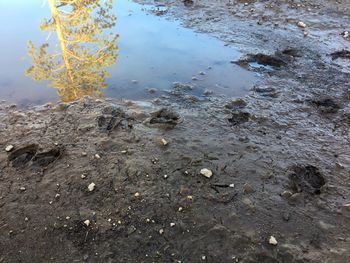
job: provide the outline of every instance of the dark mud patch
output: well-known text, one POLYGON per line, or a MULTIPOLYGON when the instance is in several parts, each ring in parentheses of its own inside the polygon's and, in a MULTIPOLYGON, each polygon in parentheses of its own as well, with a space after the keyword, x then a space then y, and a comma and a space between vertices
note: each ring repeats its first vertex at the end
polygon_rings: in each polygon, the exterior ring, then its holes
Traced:
POLYGON ((333 61, 334 60, 341 58, 339 59, 350 59, 350 51, 345 49, 343 49, 343 50, 331 53, 331 57, 333 61))
POLYGON ((277 98, 279 96, 279 92, 273 87, 254 87, 253 91, 257 93, 259 95, 265 97, 277 98))
POLYGON ((8 159, 11 163, 13 167, 22 167, 24 166, 32 160, 36 153, 38 149, 38 146, 34 144, 30 145, 28 145, 20 148, 12 152, 8 157, 8 159))
POLYGON ((41 153, 37 153, 32 160, 32 166, 35 167, 45 168, 49 166, 50 164, 54 162, 59 158, 60 158, 63 152, 63 149, 61 148, 55 148, 41 153))
POLYGON ((337 113, 341 107, 333 98, 323 98, 319 99, 311 100, 311 103, 318 108, 321 112, 326 113, 337 113))
POLYGON ((246 112, 232 112, 230 118, 229 117, 228 121, 231 126, 236 126, 245 123, 249 121, 251 116, 250 113, 246 112))
POLYGON ((236 99, 238 100, 233 100, 227 103, 224 107, 229 110, 239 110, 243 109, 247 106, 247 102, 242 99, 236 99))
POLYGON ((178 124, 181 122, 181 118, 179 114, 173 110, 168 108, 163 108, 155 112, 151 113, 151 116, 148 122, 149 122, 150 125, 165 128, 173 128, 178 124))
POLYGON ((302 192, 314 195, 318 195, 321 194, 321 188, 325 185, 326 181, 324 177, 318 168, 312 165, 308 165, 306 166, 296 166, 292 168, 292 172, 289 176, 290 181, 291 185, 291 189, 295 192, 293 193, 298 193, 302 192))

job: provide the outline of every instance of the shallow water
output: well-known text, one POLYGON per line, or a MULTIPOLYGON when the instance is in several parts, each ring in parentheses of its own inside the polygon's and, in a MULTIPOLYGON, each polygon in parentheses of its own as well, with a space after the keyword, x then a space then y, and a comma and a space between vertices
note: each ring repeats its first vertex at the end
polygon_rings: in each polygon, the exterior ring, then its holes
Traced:
MULTIPOLYGON (((234 48, 225 46, 223 42, 204 34, 199 34, 190 29, 182 28, 178 22, 169 21, 162 17, 150 14, 155 7, 140 5, 126 0, 114 1, 114 9, 117 14, 117 24, 114 30, 121 36, 118 41, 119 51, 119 56, 116 64, 109 68, 110 76, 107 80, 108 85, 104 92, 106 96, 112 97, 134 99, 147 99, 163 95, 165 90, 170 90, 173 82, 179 82, 190 83, 195 86, 193 93, 200 96, 206 88, 216 93, 231 96, 238 96, 245 95, 256 79, 256 75, 230 63, 231 60, 237 59, 240 55, 234 48), (147 90, 151 88, 159 91, 151 95, 147 90), (193 80, 194 76, 199 80, 193 80)), ((38 45, 46 41, 47 32, 40 32, 38 26, 43 18, 50 16, 48 5, 43 0, 0 0, 0 33, 2 37, 0 53, 1 57, 0 66, 0 98, 24 105, 29 104, 38 104, 58 100, 55 89, 48 87, 46 82, 37 82, 24 75, 24 71, 30 64, 30 59, 26 53, 26 42, 31 39, 38 45)))

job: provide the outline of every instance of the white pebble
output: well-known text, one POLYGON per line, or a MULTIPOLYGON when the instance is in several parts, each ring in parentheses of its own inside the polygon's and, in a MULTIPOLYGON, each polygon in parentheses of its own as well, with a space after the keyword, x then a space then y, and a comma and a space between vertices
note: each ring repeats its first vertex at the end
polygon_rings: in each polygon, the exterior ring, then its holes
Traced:
POLYGON ((212 171, 206 168, 204 168, 200 170, 200 174, 208 178, 212 177, 213 174, 212 171))
POLYGON ((161 141, 164 146, 168 145, 168 142, 163 138, 162 137, 161 141))
POLYGON ((233 184, 229 184, 230 189, 231 188, 234 188, 235 186, 235 184, 231 183, 233 184))
POLYGON ((270 236, 269 243, 270 244, 276 246, 278 243, 275 237, 274 236, 270 236))
POLYGON ((90 183, 88 186, 88 189, 91 193, 95 188, 95 183, 90 183))
POLYGON ((159 232, 160 236, 161 235, 164 233, 164 229, 160 229, 159 232))
POLYGON ((85 220, 83 223, 87 226, 91 225, 90 224, 90 220, 85 220))
POLYGON ((306 24, 304 22, 300 21, 297 23, 298 27, 305 28, 306 26, 306 24))
POLYGON ((95 158, 98 159, 100 159, 101 158, 99 154, 95 154, 95 158))
POLYGON ((172 222, 171 224, 170 222, 170 227, 174 227, 175 225, 176 224, 172 222))
POLYGON ((6 151, 7 152, 11 152, 9 151, 13 150, 14 146, 12 145, 8 145, 8 147, 7 145, 5 149, 6 151))

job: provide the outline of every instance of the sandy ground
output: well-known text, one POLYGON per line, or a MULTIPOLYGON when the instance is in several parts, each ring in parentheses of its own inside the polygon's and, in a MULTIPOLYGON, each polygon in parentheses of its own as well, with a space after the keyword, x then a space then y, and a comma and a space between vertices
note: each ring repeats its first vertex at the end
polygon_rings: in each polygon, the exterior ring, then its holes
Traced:
POLYGON ((246 97, 231 99, 213 95, 200 98, 188 95, 186 85, 177 85, 174 92, 151 103, 137 103, 109 100, 103 101, 86 98, 70 104, 58 103, 23 110, 2 103, 0 113, 0 172, 0 262, 347 262, 350 257, 350 201, 349 186, 350 160, 349 127, 350 123, 349 62, 347 51, 331 54, 349 48, 349 38, 344 34, 349 24, 349 1, 246 1, 205 1, 155 1, 166 6, 166 11, 158 13, 171 19, 180 19, 184 25, 211 34, 240 49, 243 58, 232 62, 259 73, 262 77, 246 97), (209 178, 200 173, 205 167, 213 173, 209 178), (253 61, 267 67, 251 67, 253 61), (306 24, 305 29, 296 24, 301 21, 306 24))

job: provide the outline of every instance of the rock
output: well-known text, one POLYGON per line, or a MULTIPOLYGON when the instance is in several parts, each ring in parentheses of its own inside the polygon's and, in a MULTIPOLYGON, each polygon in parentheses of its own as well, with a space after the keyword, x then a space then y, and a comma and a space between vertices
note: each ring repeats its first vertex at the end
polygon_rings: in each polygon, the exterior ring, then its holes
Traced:
POLYGON ((95 187, 95 183, 90 183, 88 186, 88 191, 90 192, 94 191, 95 187))
POLYGON ((206 73, 202 71, 201 72, 200 70, 199 75, 206 75, 206 73))
POLYGON ((160 236, 161 235, 164 233, 164 229, 160 229, 159 232, 160 236))
POLYGON ((253 209, 255 208, 254 203, 248 198, 243 198, 242 203, 243 201, 243 205, 244 203, 248 208, 253 209))
POLYGON ((19 190, 21 191, 25 191, 27 189, 24 187, 20 187, 19 190))
POLYGON ((86 152, 82 152, 81 155, 83 156, 87 156, 87 153, 86 152))
POLYGON ((213 94, 215 92, 211 91, 213 90, 205 89, 203 93, 203 95, 208 96, 213 94))
POLYGON ((140 195, 137 191, 134 195, 135 197, 139 197, 140 195))
POLYGON ((170 227, 174 227, 175 225, 176 224, 172 222, 171 224, 170 222, 170 227))
POLYGON ((343 204, 341 207, 341 211, 342 215, 344 215, 346 217, 350 217, 350 203, 345 203, 347 204, 343 204))
POLYGON ((212 171, 206 168, 204 168, 200 170, 200 174, 208 178, 211 178, 213 174, 212 171))
POLYGON ((162 137, 161 141, 164 146, 168 145, 168 142, 163 138, 162 137))
POLYGON ((349 32, 347 31, 345 31, 341 33, 342 37, 344 38, 348 38, 349 36, 349 32))
POLYGON ((90 220, 85 220, 83 223, 87 226, 91 225, 90 224, 90 220))
POLYGON ((274 236, 270 236, 269 240, 269 244, 276 246, 278 243, 275 237, 274 236))
POLYGON ((14 149, 14 146, 12 145, 8 145, 7 147, 6 145, 5 151, 8 152, 9 152, 14 149))
POLYGON ((98 159, 102 158, 101 157, 99 154, 95 154, 95 158, 98 159))
POLYGON ((293 194, 292 192, 288 191, 284 191, 280 194, 281 196, 282 197, 286 199, 290 198, 293 194))
POLYGON ((248 183, 245 183, 243 187, 243 191, 245 194, 249 194, 255 192, 254 188, 248 183))
POLYGON ((231 183, 233 184, 229 184, 230 189, 231 188, 234 188, 235 186, 235 184, 231 183))
POLYGON ((282 216, 283 220, 285 221, 289 221, 291 217, 291 213, 289 212, 284 212, 282 216))
POLYGON ((302 28, 306 28, 306 24, 304 22, 300 21, 297 23, 298 28, 299 27, 302 28))

